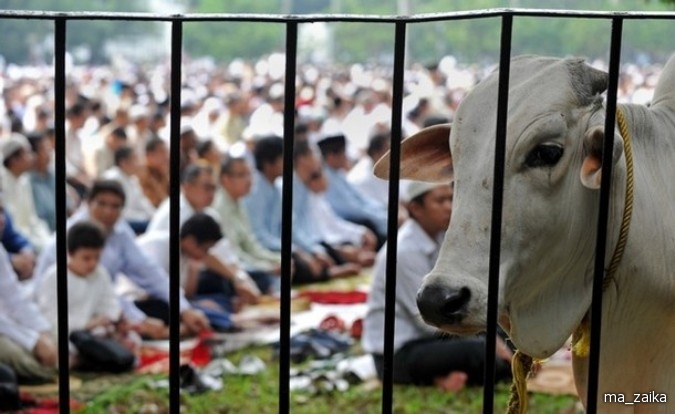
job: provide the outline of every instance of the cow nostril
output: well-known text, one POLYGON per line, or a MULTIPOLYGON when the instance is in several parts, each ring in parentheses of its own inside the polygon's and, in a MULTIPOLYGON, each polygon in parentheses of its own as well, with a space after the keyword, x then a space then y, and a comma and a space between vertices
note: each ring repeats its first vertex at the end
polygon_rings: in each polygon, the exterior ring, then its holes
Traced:
POLYGON ((451 289, 446 287, 434 286, 427 286, 420 290, 417 297, 417 305, 424 320, 433 325, 440 326, 449 323, 458 323, 466 315, 466 308, 471 296, 471 292, 469 288, 465 287, 458 289, 451 289))
POLYGON ((446 316, 453 318, 457 317, 464 309, 466 305, 469 301, 471 296, 471 293, 469 289, 464 287, 456 291, 449 292, 445 298, 445 301, 441 309, 441 313, 446 316))

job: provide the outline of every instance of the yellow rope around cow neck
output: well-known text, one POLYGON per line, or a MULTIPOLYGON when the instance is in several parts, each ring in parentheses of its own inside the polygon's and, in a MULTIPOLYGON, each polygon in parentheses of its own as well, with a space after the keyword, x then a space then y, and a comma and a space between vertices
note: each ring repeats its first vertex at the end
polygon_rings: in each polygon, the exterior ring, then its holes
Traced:
MULTIPOLYGON (((621 261, 627 242, 633 208, 633 201, 634 181, 631 139, 624 113, 618 107, 616 114, 620 133, 623 139, 626 164, 626 183, 624 209, 619 236, 613 255, 603 281, 603 291, 609 286, 621 261)), ((517 350, 512 357, 512 370, 513 380, 507 414, 526 414, 528 409, 527 379, 534 364, 538 362, 531 357, 517 350)), ((590 352, 590 319, 587 312, 580 324, 576 329, 572 339, 572 351, 576 357, 587 357, 590 352)))

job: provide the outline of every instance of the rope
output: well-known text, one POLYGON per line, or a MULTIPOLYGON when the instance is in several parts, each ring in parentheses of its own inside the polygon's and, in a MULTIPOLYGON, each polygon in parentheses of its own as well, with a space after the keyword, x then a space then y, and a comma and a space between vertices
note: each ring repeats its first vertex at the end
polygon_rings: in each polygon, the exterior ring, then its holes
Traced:
MULTIPOLYGON (((624 253, 629 231, 633 208, 634 183, 633 162, 631 140, 627 123, 623 111, 617 107, 616 115, 620 133, 623 139, 626 164, 626 184, 623 216, 618 240, 611 260, 603 281, 603 292, 612 281, 624 253)), ((525 414, 527 410, 527 391, 526 382, 533 363, 533 359, 517 350, 512 359, 513 382, 511 388, 511 394, 507 414, 525 414)), ((587 357, 590 352, 590 319, 587 312, 580 324, 576 329, 572 338, 572 351, 576 357, 587 357)))
POLYGON ((617 121, 624 143, 624 148, 626 163, 626 175, 625 204, 619 236, 616 247, 605 278, 603 282, 603 289, 607 288, 609 284, 612 280, 622 258, 628 238, 628 234, 630 226, 633 208, 634 180, 632 150, 631 141, 627 123, 623 111, 617 108, 617 121))
POLYGON ((528 409, 527 386, 527 379, 534 363, 533 358, 517 350, 512 357, 512 371, 513 381, 510 390, 511 393, 508 405, 508 414, 526 414, 528 409))
POLYGON ((590 353, 590 319, 588 311, 584 316, 579 326, 575 330, 572 337, 572 351, 575 356, 580 357, 587 357, 590 353))

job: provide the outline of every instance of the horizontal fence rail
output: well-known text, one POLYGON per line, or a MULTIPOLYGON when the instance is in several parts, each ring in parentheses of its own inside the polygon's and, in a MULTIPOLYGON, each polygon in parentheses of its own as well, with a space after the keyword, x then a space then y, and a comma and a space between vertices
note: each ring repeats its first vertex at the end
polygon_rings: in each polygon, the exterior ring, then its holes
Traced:
MULTIPOLYGON (((172 413, 180 412, 179 355, 179 254, 178 239, 179 217, 179 148, 182 46, 183 24, 191 22, 245 22, 278 23, 286 25, 286 52, 284 131, 284 166, 282 200, 282 252, 280 365, 278 410, 282 413, 290 413, 290 352, 292 185, 295 79, 297 62, 298 24, 321 22, 389 23, 394 26, 395 45, 393 66, 392 131, 388 217, 387 281, 385 319, 385 357, 382 406, 382 413, 391 413, 393 409, 393 352, 396 273, 396 244, 398 205, 398 191, 402 111, 406 32, 408 25, 428 22, 491 18, 501 18, 500 73, 497 112, 497 134, 495 141, 494 179, 490 252, 488 318, 483 413, 493 413, 498 291, 505 149, 507 120, 509 64, 511 56, 511 35, 514 19, 520 17, 595 19, 608 20, 612 23, 605 137, 613 137, 617 94, 623 20, 674 20, 675 12, 618 12, 516 9, 490 9, 482 10, 400 16, 321 14, 295 15, 252 14, 174 14, 34 11, 0 10, 0 19, 52 20, 55 25, 54 51, 56 160, 56 194, 57 236, 59 344, 59 408, 62 413, 70 413, 69 398, 68 339, 66 257, 65 137, 66 49, 67 21, 94 20, 171 22, 171 109, 170 116, 171 204, 170 233, 171 237, 170 388, 170 409, 172 413)), ((588 413, 596 412, 600 347, 600 332, 602 292, 611 172, 612 139, 605 139, 604 152, 593 289, 590 369, 588 383, 588 413)))
POLYGON ((598 11, 577 10, 497 8, 493 9, 422 14, 408 16, 388 15, 321 14, 288 15, 244 13, 239 14, 219 13, 199 14, 195 13, 175 14, 148 13, 132 12, 128 13, 114 12, 73 12, 0 10, 0 18, 11 18, 53 20, 60 18, 68 20, 109 20, 132 21, 162 21, 166 22, 175 21, 187 22, 196 21, 201 22, 208 21, 221 22, 225 21, 286 23, 339 22, 394 23, 422 23, 427 22, 510 16, 517 17, 526 17, 577 18, 610 20, 616 18, 623 20, 672 20, 675 16, 675 12, 598 11))

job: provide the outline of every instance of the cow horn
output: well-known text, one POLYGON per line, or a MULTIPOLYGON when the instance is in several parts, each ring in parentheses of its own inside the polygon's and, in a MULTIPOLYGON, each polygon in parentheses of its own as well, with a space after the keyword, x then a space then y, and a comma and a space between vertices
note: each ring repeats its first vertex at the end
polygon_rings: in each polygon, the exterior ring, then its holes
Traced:
POLYGON ((590 103, 594 97, 606 90, 608 86, 608 74, 600 70, 594 68, 585 63, 582 59, 574 59, 569 62, 569 70, 571 79, 571 83, 576 95, 581 103, 585 105, 590 103))
POLYGON ((590 79, 591 92, 593 95, 602 93, 607 89, 608 85, 608 73, 593 68, 589 66, 587 66, 590 79))

